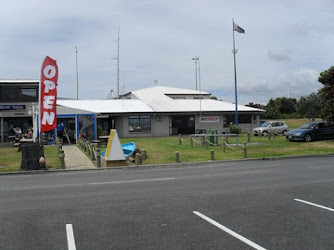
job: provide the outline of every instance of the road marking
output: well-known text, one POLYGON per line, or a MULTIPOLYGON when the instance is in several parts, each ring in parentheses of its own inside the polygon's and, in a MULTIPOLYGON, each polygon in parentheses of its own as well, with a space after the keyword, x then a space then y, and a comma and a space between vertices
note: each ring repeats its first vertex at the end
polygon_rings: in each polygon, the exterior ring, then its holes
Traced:
POLYGON ((74 237, 72 224, 66 224, 67 239, 68 245, 68 250, 76 250, 75 242, 74 237))
POLYGON ((122 181, 107 182, 91 183, 87 183, 91 185, 95 185, 112 184, 129 183, 142 182, 158 181, 173 180, 176 178, 160 178, 158 179, 146 179, 138 180, 122 181))
POLYGON ((233 236, 241 241, 242 241, 252 247, 256 249, 263 250, 265 250, 266 249, 249 240, 233 231, 215 221, 208 217, 204 215, 197 211, 193 211, 193 213, 205 220, 222 230, 233 236))
POLYGON ((310 205, 321 208, 334 212, 334 209, 320 205, 306 201, 298 199, 293 199, 296 201, 304 203, 310 205))

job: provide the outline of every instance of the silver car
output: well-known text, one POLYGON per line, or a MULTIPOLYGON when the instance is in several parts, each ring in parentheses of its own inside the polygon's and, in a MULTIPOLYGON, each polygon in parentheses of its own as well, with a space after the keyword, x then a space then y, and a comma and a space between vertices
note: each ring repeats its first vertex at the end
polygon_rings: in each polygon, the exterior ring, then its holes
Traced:
POLYGON ((285 135, 286 134, 288 130, 288 126, 282 121, 268 121, 264 123, 259 127, 255 128, 252 131, 255 136, 259 135, 259 134, 264 136, 268 135, 269 132, 272 132, 277 134, 281 134, 285 135))

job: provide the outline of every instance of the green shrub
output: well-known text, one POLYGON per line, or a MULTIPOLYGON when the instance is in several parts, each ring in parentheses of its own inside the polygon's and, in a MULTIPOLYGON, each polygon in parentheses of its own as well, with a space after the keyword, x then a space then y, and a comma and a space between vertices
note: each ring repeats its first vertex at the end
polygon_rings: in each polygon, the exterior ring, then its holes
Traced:
POLYGON ((230 125, 230 133, 233 134, 240 134, 241 132, 241 128, 238 126, 237 126, 232 123, 230 125))

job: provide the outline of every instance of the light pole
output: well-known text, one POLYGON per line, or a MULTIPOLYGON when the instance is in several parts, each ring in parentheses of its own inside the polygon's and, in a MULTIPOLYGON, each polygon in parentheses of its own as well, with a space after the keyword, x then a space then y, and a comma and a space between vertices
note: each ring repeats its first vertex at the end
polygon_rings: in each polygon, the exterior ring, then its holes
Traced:
POLYGON ((77 55, 78 51, 77 48, 77 44, 75 47, 76 52, 75 50, 76 54, 76 73, 77 87, 76 99, 78 100, 79 95, 78 90, 79 92, 78 79, 78 62, 77 55))
POLYGON ((197 65, 199 58, 198 56, 191 59, 194 60, 195 64, 195 85, 196 83, 195 88, 197 91, 197 85, 198 87, 197 81, 198 83, 197 78, 198 74, 197 65))

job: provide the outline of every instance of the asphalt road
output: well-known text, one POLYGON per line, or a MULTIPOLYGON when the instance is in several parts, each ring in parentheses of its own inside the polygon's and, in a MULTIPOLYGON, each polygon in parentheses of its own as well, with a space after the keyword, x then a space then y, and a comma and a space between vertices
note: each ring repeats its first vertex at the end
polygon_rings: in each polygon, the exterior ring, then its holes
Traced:
POLYGON ((0 176, 0 249, 7 249, 150 249, 334 249, 334 157, 300 159, 245 161, 182 167, 166 167, 143 169, 123 169, 30 175, 0 176))

